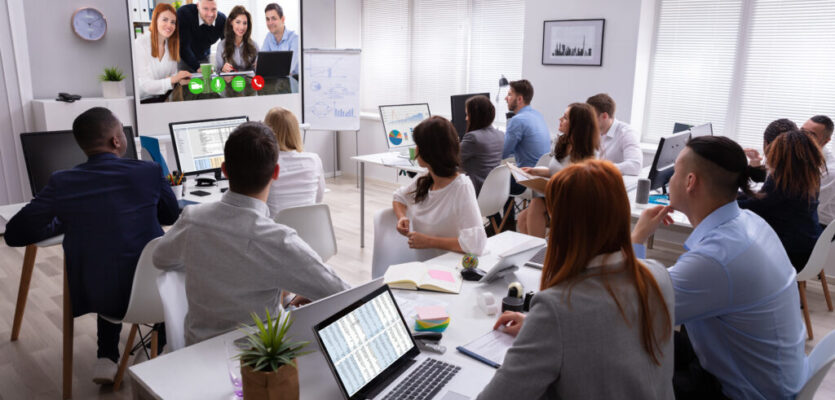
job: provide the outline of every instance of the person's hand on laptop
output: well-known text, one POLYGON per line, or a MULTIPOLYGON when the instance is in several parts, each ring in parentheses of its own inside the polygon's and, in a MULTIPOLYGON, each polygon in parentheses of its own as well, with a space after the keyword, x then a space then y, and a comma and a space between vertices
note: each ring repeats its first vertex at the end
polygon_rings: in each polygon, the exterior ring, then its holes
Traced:
POLYGON ((287 306, 293 306, 298 307, 311 303, 311 300, 299 295, 296 295, 290 302, 287 306))
POLYGON ((524 322, 525 314, 517 312, 507 311, 501 314, 494 325, 493 329, 502 331, 514 337, 517 336, 524 322))

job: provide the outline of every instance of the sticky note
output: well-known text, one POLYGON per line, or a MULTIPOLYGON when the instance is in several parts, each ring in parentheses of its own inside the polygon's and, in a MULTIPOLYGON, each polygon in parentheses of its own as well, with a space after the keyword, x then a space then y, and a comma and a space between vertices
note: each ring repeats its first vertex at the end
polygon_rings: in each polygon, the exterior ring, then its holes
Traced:
POLYGON ((455 282, 453 275, 447 271, 430 269, 428 272, 431 278, 453 283, 455 282))
POLYGON ((416 307, 415 310, 417 314, 418 319, 426 321, 429 320, 443 320, 449 317, 443 306, 426 306, 422 307, 416 307))

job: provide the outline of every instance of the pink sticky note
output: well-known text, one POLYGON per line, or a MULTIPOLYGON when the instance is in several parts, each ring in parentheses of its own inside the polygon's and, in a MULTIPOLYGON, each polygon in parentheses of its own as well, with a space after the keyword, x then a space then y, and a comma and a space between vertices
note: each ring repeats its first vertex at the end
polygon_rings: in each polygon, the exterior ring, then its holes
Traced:
POLYGON ((453 275, 447 271, 430 269, 428 272, 431 278, 440 280, 453 283, 455 282, 453 275))
POLYGON ((426 306, 422 307, 416 307, 415 309, 418 315, 418 319, 423 321, 430 320, 444 320, 449 317, 443 306, 426 306))

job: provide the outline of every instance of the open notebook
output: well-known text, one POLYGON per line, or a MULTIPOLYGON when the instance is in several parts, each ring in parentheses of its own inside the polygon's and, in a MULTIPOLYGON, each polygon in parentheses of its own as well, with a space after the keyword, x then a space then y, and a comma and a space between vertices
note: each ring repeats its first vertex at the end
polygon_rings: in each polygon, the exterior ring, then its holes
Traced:
POLYGON ((544 193, 549 179, 542 177, 535 176, 524 171, 520 168, 513 164, 507 163, 508 166, 514 179, 520 184, 540 193, 544 193))
POLYGON ((390 266, 384 276, 384 283, 388 284, 391 288, 411 290, 416 290, 420 289, 455 294, 459 293, 462 285, 462 279, 459 273, 454 268, 421 262, 410 262, 390 266))

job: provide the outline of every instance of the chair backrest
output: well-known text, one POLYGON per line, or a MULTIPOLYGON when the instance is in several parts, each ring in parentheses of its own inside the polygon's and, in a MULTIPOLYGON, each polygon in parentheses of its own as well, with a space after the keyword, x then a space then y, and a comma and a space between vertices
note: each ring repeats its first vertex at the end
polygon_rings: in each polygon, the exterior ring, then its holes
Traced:
POLYGON ((824 230, 819 237, 810 255, 809 259, 804 267, 797 275, 797 281, 803 281, 815 278, 829 264, 835 263, 835 246, 832 245, 832 239, 835 234, 835 223, 830 223, 824 230))
POLYGON ((162 302, 166 332, 167 347, 172 351, 185 347, 185 318, 188 311, 188 304, 185 286, 185 272, 178 270, 172 270, 163 272, 158 276, 157 285, 162 302))
POLYGON ((287 208, 280 211, 275 217, 275 221, 279 223, 295 229, 300 238, 304 241, 325 261, 337 253, 337 244, 329 207, 325 204, 310 205, 287 208))
POLYGON ((383 276, 390 265, 414 261, 422 261, 436 256, 437 252, 429 249, 421 250, 413 249, 409 248, 407 238, 399 233, 396 229, 397 218, 392 208, 390 208, 382 210, 375 214, 374 221, 374 244, 372 258, 372 280, 383 276))
POLYGON ((483 183, 483 185, 478 197, 478 203, 482 217, 487 217, 500 212, 510 195, 510 169, 505 165, 499 165, 490 172, 483 183))
POLYGON ((156 281, 161 271, 154 266, 152 261, 154 252, 161 238, 161 236, 152 240, 144 247, 137 264, 127 309, 122 321, 127 323, 142 324, 152 324, 164 321, 163 307, 156 281))
POLYGON ((832 331, 823 338, 813 349, 808 357, 809 369, 809 377, 800 392, 795 399, 800 400, 812 400, 824 378, 835 361, 835 331, 832 331))
POLYGON ((550 152, 542 155, 539 159, 536 164, 536 167, 545 167, 549 166, 552 156, 550 152))

